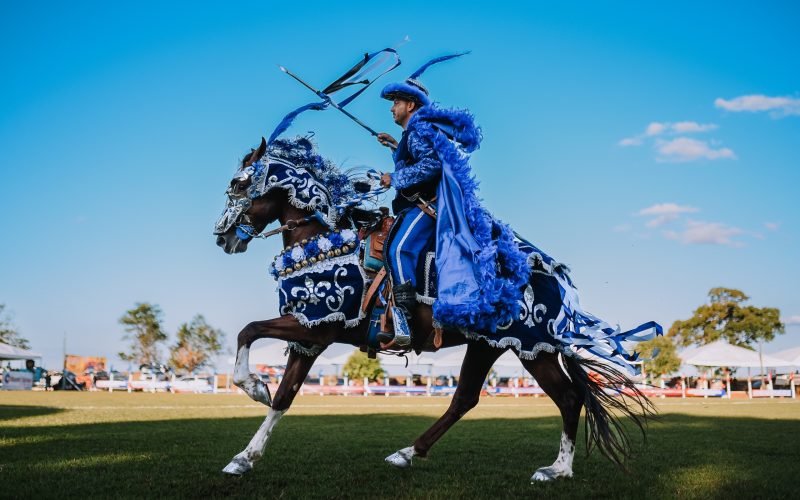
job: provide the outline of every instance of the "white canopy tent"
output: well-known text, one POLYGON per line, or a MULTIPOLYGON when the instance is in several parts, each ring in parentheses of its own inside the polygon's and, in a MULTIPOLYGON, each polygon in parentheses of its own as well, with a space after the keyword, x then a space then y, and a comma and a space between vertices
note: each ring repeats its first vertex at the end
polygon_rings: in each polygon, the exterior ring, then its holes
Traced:
POLYGON ((773 357, 783 360, 785 362, 785 366, 800 367, 800 347, 796 347, 775 353, 772 354, 773 357))
POLYGON ((756 351, 732 345, 723 340, 719 340, 700 347, 688 349, 680 353, 679 356, 684 364, 699 366, 726 367, 766 367, 785 366, 786 361, 767 354, 761 355, 756 351))
POLYGON ((289 357, 284 354, 288 343, 281 341, 272 341, 264 342, 256 341, 251 346, 249 357, 249 364, 252 366, 258 365, 279 366, 285 366, 289 357))
POLYGON ((0 343, 0 360, 18 360, 37 359, 41 359, 41 354, 9 345, 4 343, 0 343))

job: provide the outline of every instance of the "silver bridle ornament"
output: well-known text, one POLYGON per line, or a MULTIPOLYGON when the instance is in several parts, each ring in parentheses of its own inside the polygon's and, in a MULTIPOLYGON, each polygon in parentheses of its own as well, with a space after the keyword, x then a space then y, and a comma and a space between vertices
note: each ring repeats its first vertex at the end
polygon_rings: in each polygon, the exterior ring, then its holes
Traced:
POLYGON ((215 224, 213 234, 218 235, 224 234, 237 224, 240 223, 240 219, 245 218, 241 221, 249 225, 249 218, 246 214, 247 210, 252 206, 252 200, 249 187, 246 189, 238 189, 237 186, 241 183, 251 179, 257 169, 252 165, 238 171, 233 177, 230 185, 226 191, 227 199, 225 209, 215 224))

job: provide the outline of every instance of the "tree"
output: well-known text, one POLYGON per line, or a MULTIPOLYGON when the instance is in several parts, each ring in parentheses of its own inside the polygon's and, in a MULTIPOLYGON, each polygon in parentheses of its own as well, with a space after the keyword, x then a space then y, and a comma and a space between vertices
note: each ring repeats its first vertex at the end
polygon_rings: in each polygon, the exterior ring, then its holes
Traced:
POLYGON ((681 361, 677 354, 677 350, 673 338, 665 336, 657 336, 654 339, 640 343, 638 349, 644 362, 644 369, 647 374, 652 375, 668 375, 680 369, 681 361), (655 355, 653 354, 657 349, 658 351, 655 355))
POLYGON ((29 349, 30 347, 28 340, 22 337, 19 333, 16 327, 12 322, 10 314, 5 311, 5 304, 0 304, 0 342, 22 349, 29 349))
POLYGON ((753 343, 772 340, 776 334, 782 334, 785 330, 784 324, 780 321, 780 311, 776 308, 761 308, 744 304, 750 298, 740 290, 719 287, 709 290, 709 302, 698 307, 690 319, 676 321, 667 334, 685 347, 693 344, 704 345, 722 338, 734 345, 750 348, 753 343))
POLYGON ((160 360, 159 344, 167 340, 167 334, 163 331, 161 309, 157 305, 146 303, 137 303, 133 309, 129 310, 118 321, 125 326, 126 333, 122 339, 131 340, 130 349, 128 353, 121 352, 117 355, 122 359, 128 361, 134 361, 140 364, 158 364, 160 360))
POLYGON ((343 372, 353 380, 359 380, 366 378, 371 381, 379 380, 385 373, 380 364, 380 361, 376 359, 371 359, 364 353, 360 351, 355 351, 350 357, 343 368, 343 372))
POLYGON ((180 324, 177 334, 177 343, 170 348, 170 365, 176 369, 185 371, 190 373, 209 364, 213 356, 222 352, 222 342, 224 338, 223 332, 208 325, 202 315, 197 315, 188 323, 180 324))

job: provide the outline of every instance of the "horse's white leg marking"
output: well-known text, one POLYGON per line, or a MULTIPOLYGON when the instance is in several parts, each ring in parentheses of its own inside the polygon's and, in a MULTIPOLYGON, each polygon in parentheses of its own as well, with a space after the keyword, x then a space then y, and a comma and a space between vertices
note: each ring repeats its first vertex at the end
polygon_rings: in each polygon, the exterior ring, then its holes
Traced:
POLYGON ((396 467, 401 468, 409 468, 412 464, 412 458, 416 453, 413 446, 402 449, 385 458, 386 462, 396 467))
POLYGON ((252 469, 255 461, 261 458, 274 427, 287 410, 278 411, 270 408, 267 417, 244 450, 235 456, 227 466, 223 470, 224 473, 236 475, 240 475, 252 469))
POLYGON ((262 403, 267 406, 271 406, 271 399, 263 382, 257 375, 249 372, 249 346, 243 346, 238 349, 234 371, 234 384, 241 389, 250 397, 254 400, 262 403))
POLYGON ((566 433, 562 432, 560 446, 559 454, 556 460, 551 466, 540 468, 535 472, 531 478, 531 482, 538 481, 551 481, 561 477, 572 477, 573 473, 572 466, 575 449, 575 445, 573 441, 569 439, 566 433))

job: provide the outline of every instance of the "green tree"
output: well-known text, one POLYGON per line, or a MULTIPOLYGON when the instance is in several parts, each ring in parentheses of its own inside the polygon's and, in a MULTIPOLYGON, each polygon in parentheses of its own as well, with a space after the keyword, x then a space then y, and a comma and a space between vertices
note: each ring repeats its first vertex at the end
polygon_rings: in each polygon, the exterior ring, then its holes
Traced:
POLYGON ((672 337, 663 336, 659 336, 651 340, 643 342, 637 347, 644 361, 644 369, 647 374, 652 375, 668 375, 677 371, 680 369, 681 361, 678 355, 676 346, 672 337), (659 351, 654 355, 656 350, 659 351))
POLYGON ((129 310, 118 321, 125 326, 126 333, 122 338, 131 341, 129 352, 121 352, 117 355, 123 360, 137 362, 141 364, 158 364, 160 359, 159 345, 167 340, 167 335, 164 331, 162 324, 162 312, 158 305, 146 303, 137 303, 135 307, 129 310))
POLYGON ((30 347, 28 340, 22 337, 19 333, 16 326, 12 322, 10 314, 6 312, 5 308, 6 308, 5 304, 0 304, 0 342, 22 349, 29 349, 30 347))
POLYGON ((683 346, 707 344, 723 338, 733 345, 751 348, 752 344, 762 341, 769 342, 777 334, 782 334, 785 330, 784 324, 780 321, 780 311, 776 308, 760 308, 745 304, 750 298, 740 290, 719 287, 709 290, 709 302, 697 308, 690 319, 676 321, 667 334, 683 346))
POLYGON ((380 364, 380 361, 376 359, 371 359, 364 353, 360 351, 355 351, 350 357, 343 368, 343 373, 353 380, 362 380, 364 377, 371 381, 377 380, 383 377, 385 373, 380 364))
POLYGON ((178 370, 182 370, 190 373, 199 368, 209 365, 213 357, 223 351, 222 344, 224 337, 223 332, 208 325, 202 315, 197 315, 188 323, 180 324, 177 334, 177 342, 170 348, 170 365, 178 370))

